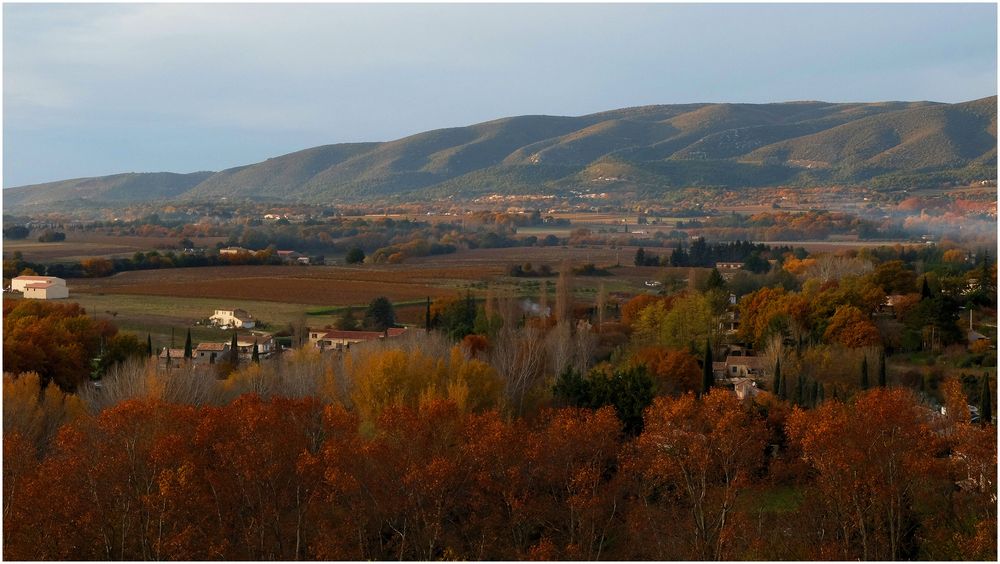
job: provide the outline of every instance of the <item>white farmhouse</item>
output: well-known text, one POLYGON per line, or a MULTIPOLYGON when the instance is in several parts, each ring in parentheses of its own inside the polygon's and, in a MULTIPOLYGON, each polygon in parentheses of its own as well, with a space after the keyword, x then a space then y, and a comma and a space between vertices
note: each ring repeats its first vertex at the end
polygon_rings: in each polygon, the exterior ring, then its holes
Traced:
POLYGON ((36 299, 59 299, 68 298, 69 294, 65 279, 45 276, 20 276, 13 279, 11 285, 12 290, 21 292, 25 298, 36 299))
POLYGON ((255 326, 255 320, 249 313, 241 309, 232 309, 228 310, 215 310, 215 314, 210 317, 210 321, 215 325, 224 327, 250 329, 255 326))

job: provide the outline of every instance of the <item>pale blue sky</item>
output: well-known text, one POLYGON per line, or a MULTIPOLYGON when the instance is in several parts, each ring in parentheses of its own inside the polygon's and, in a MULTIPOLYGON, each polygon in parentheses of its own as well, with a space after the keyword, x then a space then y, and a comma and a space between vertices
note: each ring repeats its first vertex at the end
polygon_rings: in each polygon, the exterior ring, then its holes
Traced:
POLYGON ((728 102, 929 100, 954 103, 997 94, 996 4, 772 5, 737 4, 543 5, 382 5, 6 4, 3 8, 3 93, 4 187, 117 172, 219 170, 318 145, 341 142, 390 140, 417 132, 521 114, 577 115, 635 105, 699 102, 728 102))

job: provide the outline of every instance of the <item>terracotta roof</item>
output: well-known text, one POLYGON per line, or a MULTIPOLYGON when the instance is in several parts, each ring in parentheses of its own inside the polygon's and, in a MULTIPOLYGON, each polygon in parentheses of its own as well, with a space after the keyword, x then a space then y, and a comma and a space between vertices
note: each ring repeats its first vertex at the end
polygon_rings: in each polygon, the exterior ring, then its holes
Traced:
POLYGON ((25 275, 23 276, 17 276, 12 280, 27 280, 48 281, 53 281, 54 277, 43 276, 29 275, 25 275))
MULTIPOLYGON (((177 349, 171 348, 169 350, 171 359, 182 359, 184 356, 184 348, 177 349)), ((166 358, 166 353, 167 349, 165 348, 159 353, 159 358, 166 358)))
POLYGON ((369 340, 373 340, 383 337, 383 332, 365 331, 355 331, 333 330, 324 333, 321 338, 328 339, 369 340))
POLYGON ((201 351, 224 351, 229 345, 229 343, 199 343, 195 349, 201 351))
POLYGON ((25 286, 26 289, 43 289, 55 285, 52 281, 45 282, 39 282, 27 284, 25 286))

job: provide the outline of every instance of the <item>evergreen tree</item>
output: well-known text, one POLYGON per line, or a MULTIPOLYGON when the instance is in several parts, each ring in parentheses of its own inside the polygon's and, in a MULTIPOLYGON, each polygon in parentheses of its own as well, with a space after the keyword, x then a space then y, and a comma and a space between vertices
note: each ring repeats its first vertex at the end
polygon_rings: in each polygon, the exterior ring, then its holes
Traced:
POLYGON ((259 350, 257 339, 255 338, 253 346, 252 353, 251 362, 258 364, 260 363, 259 350))
POLYGON ((634 262, 635 266, 645 266, 645 253, 644 248, 640 247, 635 253, 634 262))
POLYGON ((166 367, 169 369, 171 367, 171 363, 170 348, 166 346, 166 367))
POLYGON ((384 331, 389 328, 395 326, 395 315, 393 305, 385 296, 374 298, 369 305, 365 317, 365 325, 369 330, 378 331, 384 331))
POLYGON ((426 299, 425 314, 425 330, 429 331, 431 324, 431 301, 429 295, 426 299))
POLYGON ((147 335, 147 348, 146 348, 148 357, 152 357, 153 355, 153 349, 151 340, 151 336, 148 332, 147 335))
POLYGON ((800 373, 797 379, 797 405, 804 408, 805 402, 805 394, 804 390, 805 386, 805 382, 802 374, 800 373))
POLYGON ((193 359, 192 342, 191 333, 190 328, 188 328, 185 342, 184 351, 184 359, 193 359))
POLYGON ((712 365, 713 356, 710 342, 707 338, 704 358, 702 392, 702 393, 707 394, 711 389, 714 383, 714 377, 712 365))
POLYGON ((820 403, 820 394, 819 390, 820 388, 818 382, 814 379, 812 383, 811 396, 811 403, 813 408, 817 407, 820 403))
POLYGON ((931 298, 932 296, 926 276, 924 275, 921 290, 921 299, 931 298))
POLYGON ((878 383, 879 387, 883 388, 887 388, 887 376, 886 357, 884 349, 883 349, 880 356, 880 367, 879 372, 878 383))
POLYGON ((788 400, 788 389, 787 391, 788 383, 788 378, 784 376, 781 380, 780 385, 779 398, 783 400, 788 400))
POLYGON ((992 396, 989 384, 989 373, 983 373, 983 383, 980 395, 979 417, 981 425, 989 425, 992 421, 992 396))
POLYGON ((230 345, 229 358, 229 363, 234 370, 238 365, 239 362, 237 333, 234 330, 232 337, 230 345))
POLYGON ((870 388, 870 385, 868 373, 868 366, 867 357, 865 356, 862 361, 861 368, 861 380, 860 382, 862 390, 866 390, 870 388))
POLYGON ((706 283, 706 287, 708 290, 717 289, 722 289, 726 287, 726 282, 717 268, 713 268, 710 273, 706 283))

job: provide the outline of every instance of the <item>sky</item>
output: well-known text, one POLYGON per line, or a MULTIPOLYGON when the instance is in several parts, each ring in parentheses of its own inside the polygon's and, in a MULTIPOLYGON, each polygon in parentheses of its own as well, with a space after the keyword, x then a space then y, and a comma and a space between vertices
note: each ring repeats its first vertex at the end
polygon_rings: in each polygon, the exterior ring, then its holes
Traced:
POLYGON ((917 100, 960 102, 997 94, 997 6, 993 4, 629 4, 4 4, 3 9, 3 187, 126 172, 223 170, 321 144, 392 140, 423 131, 524 114, 575 115, 638 105, 704 102, 856 101, 917 100))

